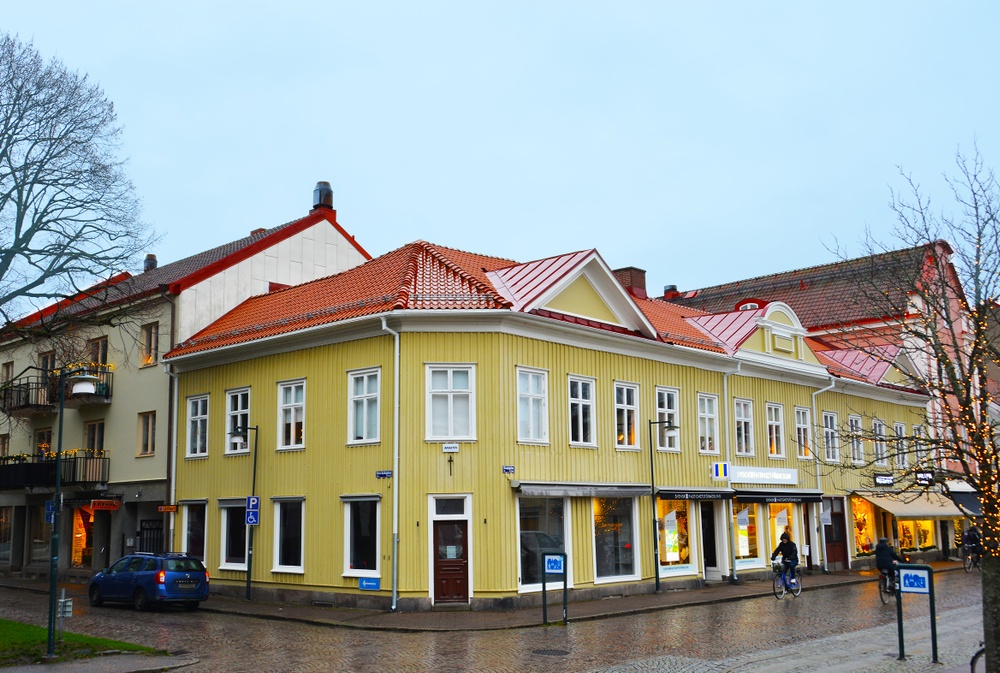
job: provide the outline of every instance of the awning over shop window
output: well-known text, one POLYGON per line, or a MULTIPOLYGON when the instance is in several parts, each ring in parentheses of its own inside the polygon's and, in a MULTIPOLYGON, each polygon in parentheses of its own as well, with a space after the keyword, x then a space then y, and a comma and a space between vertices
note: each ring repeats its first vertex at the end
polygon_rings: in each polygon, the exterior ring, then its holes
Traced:
POLYGON ((978 497, 978 493, 974 492, 962 492, 950 491, 951 500, 962 510, 965 515, 973 517, 981 517, 982 513, 981 504, 978 497))
POLYGON ((821 502, 824 492, 818 490, 796 489, 737 489, 734 496, 742 502, 767 503, 792 503, 821 502))
POLYGON ((950 500, 938 493, 930 492, 916 494, 912 493, 877 495, 861 493, 854 494, 891 513, 896 518, 903 519, 960 518, 966 515, 950 500))
POLYGON ((636 484, 590 483, 538 482, 511 481, 512 488, 518 489, 521 495, 537 497, 605 497, 609 498, 636 497, 650 494, 650 487, 636 484))
POLYGON ((730 488, 716 488, 697 487, 693 488, 657 488, 657 496, 662 499, 677 500, 709 500, 732 499, 736 491, 730 488))

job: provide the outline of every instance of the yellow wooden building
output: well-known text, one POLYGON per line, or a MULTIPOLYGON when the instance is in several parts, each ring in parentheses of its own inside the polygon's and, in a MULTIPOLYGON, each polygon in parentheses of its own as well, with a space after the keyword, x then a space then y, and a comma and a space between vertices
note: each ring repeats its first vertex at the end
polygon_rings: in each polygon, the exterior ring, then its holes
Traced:
POLYGON ((171 351, 166 359, 177 378, 178 424, 173 500, 178 506, 174 548, 199 556, 212 571, 214 590, 296 600, 411 610, 452 602, 497 607, 538 602, 545 565, 565 556, 564 574, 575 599, 647 591, 662 583, 678 588, 769 572, 770 556, 783 530, 800 545, 803 564, 818 568, 855 559, 851 502, 883 473, 900 480, 912 466, 888 464, 873 471, 843 469, 862 453, 870 457, 879 444, 860 438, 880 422, 889 443, 896 424, 920 425, 926 398, 905 386, 906 361, 882 357, 884 368, 811 340, 791 308, 779 302, 747 305, 728 313, 711 314, 646 296, 641 270, 611 270, 594 249, 521 264, 417 241, 341 274, 251 298, 171 351), (852 419, 859 419, 859 449, 851 442, 852 419))

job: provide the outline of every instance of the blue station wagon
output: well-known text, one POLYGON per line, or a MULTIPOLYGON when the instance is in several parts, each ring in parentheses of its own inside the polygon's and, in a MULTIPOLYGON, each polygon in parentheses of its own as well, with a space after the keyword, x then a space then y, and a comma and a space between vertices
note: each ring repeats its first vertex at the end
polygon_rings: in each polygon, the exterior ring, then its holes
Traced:
POLYGON ((121 558, 108 568, 94 576, 89 582, 88 593, 91 605, 97 607, 107 601, 130 602, 136 610, 142 611, 155 604, 177 603, 189 610, 195 610, 209 595, 209 573, 199 559, 183 554, 172 553, 160 554, 136 553, 121 558))

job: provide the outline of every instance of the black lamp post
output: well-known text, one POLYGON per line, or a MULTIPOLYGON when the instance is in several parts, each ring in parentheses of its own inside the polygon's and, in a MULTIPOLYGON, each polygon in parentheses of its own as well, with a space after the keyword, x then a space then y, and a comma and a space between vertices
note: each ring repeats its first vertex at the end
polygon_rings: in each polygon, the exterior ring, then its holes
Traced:
POLYGON ((660 564, 658 523, 657 514, 657 498, 655 482, 654 457, 656 449, 653 439, 653 426, 664 426, 668 430, 678 429, 678 426, 674 425, 668 420, 648 420, 649 427, 650 475, 651 497, 654 555, 654 566, 655 592, 659 593, 661 589, 659 570, 660 564))
MULTIPOLYGON (((237 426, 232 429, 232 434, 239 436, 245 441, 246 434, 250 431, 253 431, 254 435, 253 458, 251 492, 251 496, 256 496, 257 453, 258 445, 258 426, 237 426)), ((253 551, 253 539, 255 526, 247 524, 248 529, 247 534, 248 538, 247 561, 246 586, 245 600, 251 601, 251 586, 253 551)))
POLYGON ((58 382, 59 396, 57 441, 55 459, 55 483, 54 506, 50 553, 49 597, 47 658, 56 657, 55 648, 57 589, 57 579, 59 564, 59 536, 62 493, 61 488, 61 465, 63 434, 63 419, 65 408, 65 387, 68 379, 75 379, 73 394, 94 393, 96 376, 86 374, 87 369, 82 367, 59 370, 58 382))

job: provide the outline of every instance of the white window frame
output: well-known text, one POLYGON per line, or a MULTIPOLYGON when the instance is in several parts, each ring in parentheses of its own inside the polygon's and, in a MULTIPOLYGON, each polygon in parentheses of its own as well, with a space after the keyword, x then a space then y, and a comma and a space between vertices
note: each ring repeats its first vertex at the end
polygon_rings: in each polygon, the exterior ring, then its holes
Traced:
POLYGON ((858 415, 850 415, 848 419, 848 426, 850 449, 852 462, 857 465, 864 464, 864 446, 862 434, 862 418, 858 415))
POLYGON ((250 452, 249 442, 245 440, 249 433, 245 430, 249 427, 249 416, 251 400, 251 390, 248 386, 226 391, 226 445, 225 454, 230 455, 246 454, 250 452), (245 405, 234 409, 232 403, 234 398, 239 399, 245 395, 245 405), (243 432, 233 432, 238 428, 242 428, 243 432))
POLYGON ((370 444, 380 442, 381 406, 381 369, 376 367, 348 372, 348 444, 370 444), (374 416, 374 435, 369 434, 369 428, 372 424, 372 416, 374 416), (362 392, 357 392, 357 381, 362 383, 362 392), (358 421, 359 414, 362 418, 362 427, 359 432, 358 421), (374 392, 370 391, 369 382, 374 380, 374 392))
POLYGON ((812 457, 811 414, 811 410, 806 407, 795 407, 796 436, 797 454, 798 458, 803 459, 808 459, 812 457))
POLYGON ((698 410, 699 448, 699 453, 718 455, 720 451, 718 432, 718 396, 709 394, 699 393, 697 397, 698 410), (709 439, 707 443, 702 440, 709 439))
POLYGON ((377 497, 350 497, 344 499, 344 527, 343 572, 342 577, 366 577, 377 578, 381 576, 381 534, 382 530, 381 511, 381 500, 377 497), (372 569, 356 569, 351 567, 351 546, 353 533, 352 526, 352 506, 360 502, 375 503, 375 544, 376 548, 375 559, 376 567, 372 569))
POLYGON ((187 502, 182 505, 183 516, 182 520, 181 551, 198 559, 205 563, 208 549, 208 508, 206 500, 196 502, 187 502), (204 512, 204 516, 202 534, 202 545, 203 549, 201 555, 197 555, 190 550, 189 545, 190 513, 192 508, 201 508, 204 512))
POLYGON ((838 421, 836 412, 824 411, 822 415, 823 427, 824 449, 824 457, 827 463, 835 463, 840 461, 840 450, 838 432, 838 421))
POLYGON ((306 383, 305 379, 278 382, 277 401, 278 405, 277 431, 276 450, 300 450, 305 448, 306 406, 306 383), (295 423, 297 419, 301 419, 301 440, 296 442, 294 437, 295 431, 295 423), (287 390, 292 390, 292 402, 284 403, 284 395, 287 390), (301 401, 294 401, 296 388, 301 388, 301 401), (285 431, 290 425, 289 439, 286 443, 285 431))
POLYGON ((219 570, 239 570, 246 571, 249 546, 249 530, 245 531, 244 540, 244 563, 226 563, 228 528, 231 516, 235 516, 238 522, 241 516, 245 526, 245 519, 246 505, 245 501, 219 501, 220 518, 220 528, 221 534, 219 552, 219 570))
POLYGON ((187 427, 186 458, 203 458, 208 456, 209 408, 209 394, 187 397, 188 420, 187 427), (203 446, 198 446, 196 427, 201 430, 200 435, 203 441, 203 446), (195 408, 195 404, 200 407, 203 403, 204 411, 195 408))
POLYGON ((140 366, 148 366, 155 365, 158 361, 158 334, 159 322, 148 323, 140 327, 140 366))
POLYGON ((928 458, 928 452, 926 443, 922 440, 925 438, 925 433, 924 426, 920 424, 913 424, 912 431, 914 439, 914 452, 916 460, 922 465, 926 463, 928 458))
POLYGON ((279 573, 304 574, 306 522, 305 497, 276 497, 271 499, 273 504, 273 547, 272 572, 279 573), (280 560, 282 527, 281 522, 281 508, 290 505, 300 505, 300 529, 299 534, 300 546, 299 551, 300 565, 281 565, 280 560))
POLYGON ((680 452, 679 435, 679 390, 675 388, 656 387, 656 418, 657 424, 655 436, 656 447, 657 451, 680 452))
POLYGON ((743 457, 751 457, 755 455, 754 440, 753 415, 753 400, 736 398, 734 402, 735 442, 735 455, 743 457))
POLYGON ((548 373, 543 370, 521 367, 516 368, 518 398, 517 403, 517 420, 518 442, 524 443, 547 444, 549 439, 548 432, 548 373))
POLYGON ((596 447, 597 423, 595 400, 596 381, 591 378, 576 376, 569 376, 567 389, 569 397, 569 437, 571 446, 596 447), (590 438, 584 437, 585 419, 589 421, 590 438), (581 394, 574 396, 572 392, 574 382, 579 385, 581 394), (574 427, 574 408, 578 408, 576 427, 574 427), (584 390, 588 391, 586 397, 582 394, 584 390), (574 438, 575 433, 578 437, 574 438))
POLYGON ((766 403, 766 414, 768 437, 768 445, 769 457, 777 459, 785 459, 784 438, 783 405, 776 403, 766 403))
POLYGON ((640 579, 642 570, 642 551, 640 543, 641 535, 638 527, 637 506, 637 498, 633 497, 623 498, 631 502, 630 512, 632 536, 632 555, 633 573, 625 575, 598 576, 598 564, 597 534, 595 518, 594 502, 595 498, 591 498, 590 519, 593 561, 593 581, 595 585, 640 579))
POLYGON ((138 412, 138 429, 136 438, 137 444, 137 456, 143 457, 154 456, 156 452, 156 411, 138 412))
POLYGON ((458 440, 471 441, 476 440, 476 364, 442 363, 440 364, 427 364, 426 369, 426 440, 431 441, 454 441, 458 440), (443 433, 435 433, 434 426, 435 398, 445 399, 447 415, 446 424, 448 429, 443 433), (456 400, 467 399, 468 410, 467 417, 468 430, 465 434, 456 432, 456 400), (434 389, 434 373, 445 372, 447 376, 447 388, 434 389), (454 375, 459 372, 466 372, 468 380, 468 388, 455 388, 454 375))
POLYGON ((615 446, 617 450, 640 450, 638 435, 639 388, 638 384, 616 381, 614 385, 615 425, 615 446), (621 438, 619 438, 618 430, 623 424, 624 428, 621 438))
POLYGON ((873 453, 874 459, 874 464, 878 466, 887 466, 887 451, 885 429, 885 423, 877 419, 873 419, 872 424, 873 453))
POLYGON ((894 422, 894 446, 896 453, 896 468, 902 470, 907 470, 909 462, 905 444, 906 427, 904 423, 894 422))

